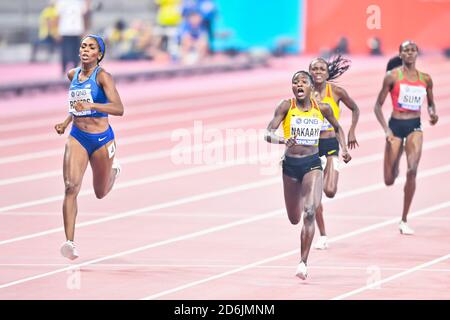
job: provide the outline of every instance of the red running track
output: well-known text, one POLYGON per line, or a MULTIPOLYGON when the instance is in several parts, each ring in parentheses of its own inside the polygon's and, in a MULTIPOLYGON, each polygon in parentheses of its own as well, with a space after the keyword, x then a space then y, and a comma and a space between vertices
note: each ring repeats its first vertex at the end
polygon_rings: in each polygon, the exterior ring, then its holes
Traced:
MULTIPOLYGON (((293 58, 273 61, 271 68, 226 74, 119 85, 119 89, 126 108, 125 117, 110 119, 117 136, 119 158, 124 170, 112 192, 102 201, 93 196, 91 171, 87 170, 79 200, 79 213, 75 238, 81 257, 71 264, 59 255, 59 246, 64 239, 61 210, 63 189, 61 165, 65 138, 53 133, 53 125, 65 116, 65 92, 42 93, 1 102, 0 137, 0 299, 384 299, 450 299, 450 270, 449 227, 450 197, 445 183, 450 177, 450 169, 446 155, 450 141, 449 78, 450 62, 441 59, 421 57, 420 66, 433 76, 435 97, 440 123, 430 128, 424 111, 424 149, 419 170, 417 190, 410 214, 410 225, 417 230, 415 236, 401 236, 397 228, 402 206, 405 160, 402 159, 400 178, 394 186, 387 188, 382 182, 383 134, 373 115, 372 108, 383 77, 385 59, 353 57, 353 68, 339 81, 361 107, 361 119, 357 134, 361 147, 352 152, 353 161, 341 170, 338 196, 325 200, 325 218, 331 242, 327 251, 310 250, 308 280, 302 281, 293 276, 299 257, 300 226, 289 225, 284 208, 279 162, 282 147, 265 144, 261 135, 280 99, 290 96, 290 81, 293 71, 307 68, 308 58, 293 58), (226 141, 231 129, 240 130, 244 135, 226 141)), ((350 112, 344 109, 342 123, 346 130, 350 126, 350 112)), ((388 99, 384 108, 386 116, 391 107, 388 99)))

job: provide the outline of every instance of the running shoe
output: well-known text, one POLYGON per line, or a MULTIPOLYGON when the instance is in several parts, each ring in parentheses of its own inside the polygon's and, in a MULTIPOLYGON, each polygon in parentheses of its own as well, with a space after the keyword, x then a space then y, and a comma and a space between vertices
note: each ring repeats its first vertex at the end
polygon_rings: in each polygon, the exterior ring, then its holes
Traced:
POLYGON ((328 240, 327 236, 320 236, 316 242, 314 248, 320 250, 324 250, 328 248, 328 240))
POLYGON ((306 280, 307 274, 307 269, 306 265, 303 261, 301 262, 300 262, 297 268, 296 272, 296 276, 303 280, 306 280))
POLYGON ((414 230, 408 226, 406 222, 402 221, 401 221, 399 225, 399 229, 401 234, 406 235, 410 235, 414 234, 414 230))
POLYGON ((68 240, 61 245, 60 251, 62 255, 63 256, 71 260, 73 260, 77 258, 79 256, 74 243, 73 242, 73 241, 68 240))

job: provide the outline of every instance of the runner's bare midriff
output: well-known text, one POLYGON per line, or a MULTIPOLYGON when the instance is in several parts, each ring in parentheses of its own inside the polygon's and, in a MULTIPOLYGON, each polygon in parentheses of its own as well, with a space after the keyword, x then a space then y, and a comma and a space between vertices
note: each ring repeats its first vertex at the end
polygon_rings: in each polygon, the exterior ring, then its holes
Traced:
POLYGON ((92 133, 101 133, 107 130, 109 126, 108 118, 106 117, 97 117, 99 118, 91 117, 74 117, 73 123, 81 130, 85 132, 92 133))
POLYGON ((392 118, 398 119, 402 120, 409 119, 419 118, 421 114, 419 110, 419 112, 400 112, 396 110, 395 109, 392 113, 392 118))

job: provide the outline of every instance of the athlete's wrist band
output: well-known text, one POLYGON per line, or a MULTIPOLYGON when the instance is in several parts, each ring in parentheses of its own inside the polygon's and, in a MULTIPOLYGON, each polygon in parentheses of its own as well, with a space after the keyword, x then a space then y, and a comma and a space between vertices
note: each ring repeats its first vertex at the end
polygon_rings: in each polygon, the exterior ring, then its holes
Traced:
POLYGON ((274 143, 279 144, 280 142, 280 137, 279 137, 276 135, 270 135, 271 143, 274 143))

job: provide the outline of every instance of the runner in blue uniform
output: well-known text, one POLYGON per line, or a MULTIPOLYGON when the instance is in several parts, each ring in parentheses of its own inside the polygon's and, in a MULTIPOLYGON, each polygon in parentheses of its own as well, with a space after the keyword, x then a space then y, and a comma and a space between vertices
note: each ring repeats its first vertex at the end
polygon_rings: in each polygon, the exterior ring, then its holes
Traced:
POLYGON ((65 257, 72 260, 79 256, 74 243, 75 222, 78 210, 77 197, 80 190, 83 177, 88 164, 90 164, 93 172, 93 183, 96 197, 100 199, 106 196, 112 188, 121 169, 119 164, 114 159, 116 148, 114 133, 108 121, 108 115, 123 116, 124 108, 114 82, 112 76, 98 65, 105 55, 105 44, 102 38, 96 35, 88 35, 82 39, 79 51, 81 66, 68 71, 68 77, 71 82, 68 96, 69 110, 69 115, 63 122, 55 125, 55 129, 58 134, 63 134, 68 125, 73 121, 72 127, 65 148, 63 167, 63 173, 65 189, 65 195, 63 205, 63 215, 66 240, 61 247, 61 254, 65 257))

